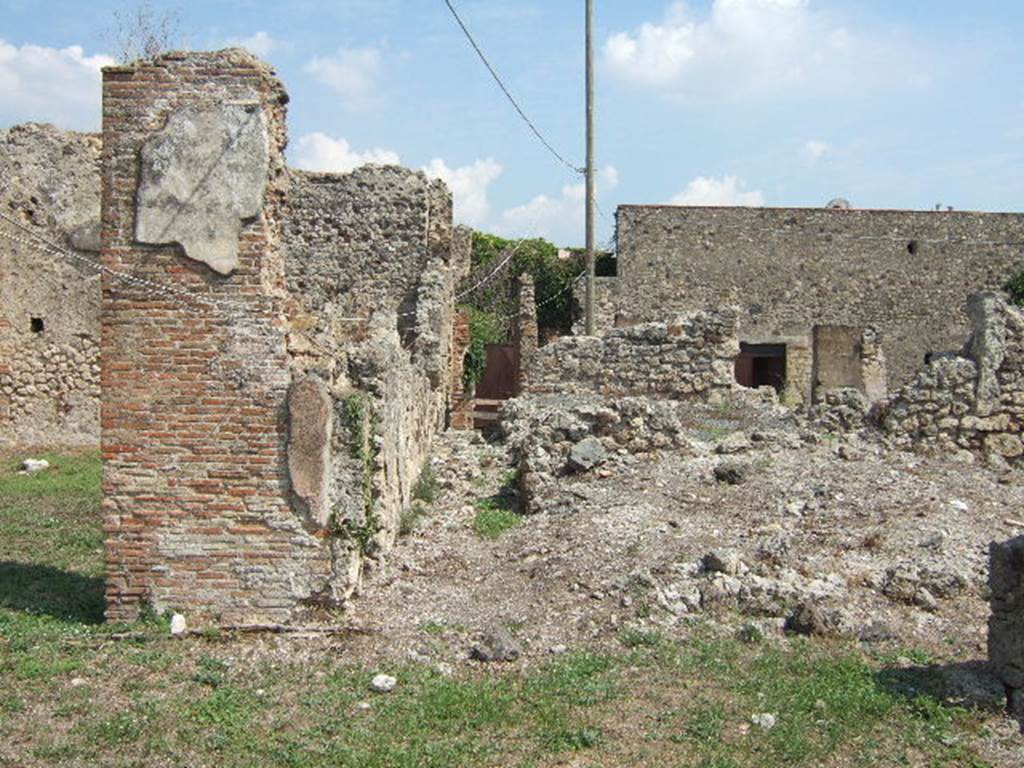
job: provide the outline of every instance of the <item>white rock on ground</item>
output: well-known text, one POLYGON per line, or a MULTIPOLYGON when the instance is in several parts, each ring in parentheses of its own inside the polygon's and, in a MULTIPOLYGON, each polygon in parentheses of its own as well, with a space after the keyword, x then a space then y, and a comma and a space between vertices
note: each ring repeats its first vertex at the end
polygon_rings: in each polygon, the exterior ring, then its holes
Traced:
POLYGON ((174 613, 171 618, 170 631, 172 635, 177 636, 183 635, 187 630, 187 623, 185 617, 179 613, 174 613))
POLYGON ((371 680, 371 689, 378 693, 389 693, 394 690, 397 684, 396 678, 385 674, 378 674, 371 680))

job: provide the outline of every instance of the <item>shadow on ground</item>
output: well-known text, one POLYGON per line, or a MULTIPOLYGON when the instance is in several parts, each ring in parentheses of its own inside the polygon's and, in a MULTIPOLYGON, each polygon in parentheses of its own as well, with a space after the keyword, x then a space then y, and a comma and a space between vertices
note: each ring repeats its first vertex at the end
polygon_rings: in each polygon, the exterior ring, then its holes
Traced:
POLYGON ((0 607, 38 615, 47 615, 64 620, 92 624, 102 623, 104 616, 104 581, 100 578, 92 577, 47 566, 9 561, 0 561, 0 607))
MULTIPOLYGON (((1007 693, 1002 684, 993 674, 987 660, 975 660, 961 663, 926 665, 901 668, 884 669, 876 673, 876 679, 881 687, 914 703, 918 703, 926 697, 944 706, 955 707, 994 714, 1007 714, 1007 693)), ((1024 733, 1024 712, 1016 718, 1024 733)))

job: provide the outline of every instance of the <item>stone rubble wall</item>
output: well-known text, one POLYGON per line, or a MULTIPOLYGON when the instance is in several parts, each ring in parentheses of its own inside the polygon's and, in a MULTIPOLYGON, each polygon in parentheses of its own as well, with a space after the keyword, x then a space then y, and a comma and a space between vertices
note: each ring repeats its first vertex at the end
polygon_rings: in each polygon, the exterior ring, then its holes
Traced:
POLYGON ((454 287, 468 269, 471 232, 452 229, 452 201, 448 190, 420 173, 397 167, 366 166, 348 174, 293 174, 285 230, 292 323, 290 338, 293 370, 323 381, 335 405, 332 470, 325 479, 333 527, 359 545, 361 558, 351 562, 352 589, 357 588, 362 564, 379 563, 395 541, 401 511, 410 504, 412 490, 427 459, 433 435, 444 427, 453 389, 450 373, 453 355, 454 287))
POLYGON ((706 306, 725 304, 740 306, 737 328, 742 341, 809 334, 814 325, 876 326, 881 331, 890 392, 912 380, 927 354, 957 350, 969 322, 961 308, 968 295, 985 290, 997 290, 1024 267, 1020 244, 1024 239, 1024 215, 968 212, 637 206, 622 206, 617 212, 618 271, 615 312, 621 323, 647 322, 706 306))
POLYGON ((86 263, 98 260, 94 236, 100 212, 100 138, 95 135, 60 131, 48 125, 27 124, 0 131, 0 209, 29 230, 29 234, 8 222, 0 220, 0 233, 24 241, 33 235, 75 254, 77 259, 51 252, 44 244, 30 245, 0 235, 0 444, 11 446, 96 446, 99 442, 99 322, 100 282, 98 270, 86 263), (43 331, 33 330, 33 319, 43 322, 43 331))
POLYGON ((371 167, 340 175, 291 173, 284 165, 286 93, 272 71, 243 50, 174 55, 104 71, 104 263, 179 292, 167 297, 105 279, 103 305, 103 437, 109 619, 132 619, 146 604, 160 611, 179 609, 200 621, 291 621, 314 607, 341 607, 358 589, 364 568, 384 560, 436 432, 443 427, 449 399, 455 285, 469 266, 466 232, 453 232, 451 195, 443 185, 407 169, 371 167), (208 165, 202 206, 181 205, 139 157, 163 157, 160 173, 192 174, 208 165), (135 212, 141 199, 147 206, 146 238, 156 245, 138 243, 135 212), (246 199, 232 198, 234 178, 246 180, 246 199), (265 141, 269 153, 239 151, 265 141))
MULTIPOLYGON (((598 336, 616 327, 616 316, 619 311, 617 291, 619 283, 617 277, 599 276, 595 278, 595 331, 598 336)), ((573 286, 573 315, 572 334, 578 336, 585 335, 586 322, 585 315, 586 289, 586 278, 576 280, 573 286)))
POLYGON ((697 311, 679 316, 668 322, 654 322, 609 330, 604 336, 586 337, 566 337, 540 348, 534 356, 527 374, 527 393, 591 393, 609 396, 630 396, 680 400, 707 399, 715 394, 730 391, 735 387, 733 370, 734 360, 739 350, 735 335, 736 313, 731 309, 697 311))
POLYGON ((1024 312, 1009 304, 1003 294, 987 292, 970 297, 966 310, 972 324, 972 334, 961 354, 936 357, 907 385, 879 404, 875 417, 898 446, 922 445, 951 452, 966 450, 1016 464, 1024 459, 1024 312))
POLYGON ((514 340, 518 357, 518 379, 515 391, 520 392, 529 386, 528 378, 530 369, 539 347, 539 334, 534 281, 532 275, 524 273, 518 278, 516 299, 517 313, 514 340))

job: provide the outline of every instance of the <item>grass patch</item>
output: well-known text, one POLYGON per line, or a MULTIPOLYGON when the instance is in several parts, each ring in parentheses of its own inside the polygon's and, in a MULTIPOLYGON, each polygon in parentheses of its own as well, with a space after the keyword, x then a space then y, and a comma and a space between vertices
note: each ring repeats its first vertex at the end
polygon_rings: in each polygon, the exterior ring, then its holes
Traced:
POLYGON ((481 537, 487 539, 496 539, 505 532, 517 526, 522 522, 522 518, 515 510, 507 497, 501 495, 478 500, 475 505, 477 511, 473 520, 473 530, 481 537))
MULTIPOLYGON (((100 624, 102 602, 98 458, 85 454, 47 457, 55 467, 42 475, 19 476, 13 459, 0 461, 0 594, 0 764, 137 766, 174 764, 240 767, 458 768, 472 766, 606 765, 753 768, 760 766, 912 766, 981 768, 986 726, 1002 716, 996 711, 963 709, 946 703, 948 682, 929 655, 905 648, 898 655, 871 657, 853 645, 794 639, 772 642, 749 630, 729 639, 699 633, 684 642, 647 629, 623 629, 617 646, 602 654, 585 650, 529 666, 458 666, 450 677, 424 665, 407 664, 384 670, 361 666, 344 653, 324 652, 313 662, 276 656, 263 662, 227 637, 171 640, 165 620, 136 622, 130 642, 109 637, 125 628, 100 624), (373 673, 395 674, 399 687, 382 697, 368 690, 373 673), (771 712, 777 724, 769 730, 751 724, 752 715, 771 712), (922 667, 904 669, 907 658, 922 667)), ((519 522, 511 495, 500 495, 477 502, 478 533, 496 536, 519 522)), ((426 621, 421 628, 435 642, 461 627, 426 621)))

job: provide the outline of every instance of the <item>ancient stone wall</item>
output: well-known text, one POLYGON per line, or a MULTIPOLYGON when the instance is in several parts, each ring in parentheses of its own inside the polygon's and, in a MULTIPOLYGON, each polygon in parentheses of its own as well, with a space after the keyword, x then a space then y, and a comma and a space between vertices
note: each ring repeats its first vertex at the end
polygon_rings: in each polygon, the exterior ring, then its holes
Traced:
POLYGON ((809 335, 814 325, 876 326, 882 335, 890 390, 911 380, 927 355, 957 349, 966 331, 967 319, 961 308, 968 294, 998 288, 1024 267, 1024 214, 855 210, 624 206, 618 210, 619 273, 615 314, 620 322, 656 321, 677 312, 725 304, 740 306, 738 329, 741 341, 809 335))
MULTIPOLYGON (((599 335, 616 326, 616 314, 619 310, 617 299, 618 279, 614 277, 595 277, 595 332, 599 335)), ((578 336, 585 335, 585 318, 586 278, 582 277, 573 283, 573 316, 572 333, 578 336)))
POLYGON ((472 338, 469 315, 466 310, 458 310, 453 318, 453 346, 451 362, 451 388, 449 409, 450 413, 450 428, 462 430, 473 428, 472 398, 467 394, 464 380, 465 366, 465 356, 471 344, 472 338))
POLYGON ((971 322, 972 334, 961 354, 935 357, 910 383, 879 404, 877 415, 883 427, 900 446, 923 444, 950 451, 967 450, 1015 463, 1024 461, 1024 312, 1008 304, 1003 293, 985 292, 971 297, 967 304, 967 313, 971 322))
POLYGON ((99 442, 99 319, 100 285, 96 237, 100 210, 99 178, 100 144, 99 136, 59 131, 51 126, 28 124, 0 131, 0 214, 0 359, 0 445, 96 446, 99 442))
POLYGON ((406 169, 371 167, 340 176, 288 172, 283 163, 286 94, 271 70, 241 50, 171 56, 104 72, 104 260, 111 273, 130 272, 146 282, 123 287, 105 277, 103 313, 103 434, 109 618, 132 618, 145 603, 161 611, 174 608, 209 621, 289 621, 312 606, 339 606, 357 590, 364 567, 381 560, 396 537, 399 517, 429 451, 432 436, 443 426, 450 395, 454 286, 468 264, 465 233, 452 233, 450 193, 444 186, 406 169))
POLYGON ((632 396, 682 400, 705 399, 717 392, 731 390, 734 385, 733 366, 738 350, 735 334, 736 313, 733 309, 699 311, 679 316, 670 322, 648 323, 609 330, 604 336, 584 337, 566 337, 540 348, 535 355, 528 374, 527 393, 592 393, 616 396, 632 396))
POLYGON ((523 273, 518 277, 516 298, 517 312, 514 341, 518 358, 518 378, 516 392, 521 391, 527 387, 529 372, 539 346, 539 336, 534 279, 529 273, 523 273))

